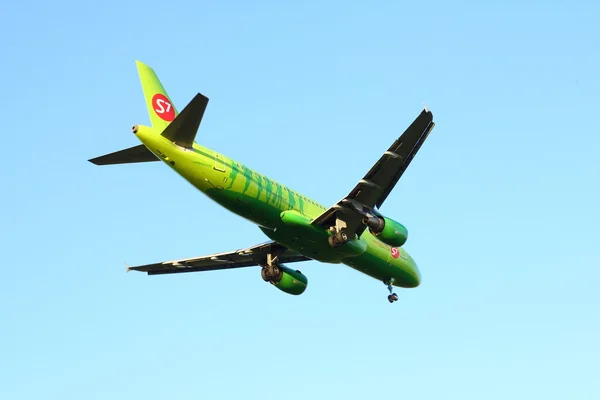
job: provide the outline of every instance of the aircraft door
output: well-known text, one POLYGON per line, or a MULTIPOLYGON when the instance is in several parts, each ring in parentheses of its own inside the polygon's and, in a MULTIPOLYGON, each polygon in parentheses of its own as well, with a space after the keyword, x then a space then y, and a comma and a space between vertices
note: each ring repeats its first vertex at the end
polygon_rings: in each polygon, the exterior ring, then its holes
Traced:
POLYGON ((226 172, 225 163, 223 159, 219 154, 215 152, 214 155, 214 169, 221 172, 226 172))

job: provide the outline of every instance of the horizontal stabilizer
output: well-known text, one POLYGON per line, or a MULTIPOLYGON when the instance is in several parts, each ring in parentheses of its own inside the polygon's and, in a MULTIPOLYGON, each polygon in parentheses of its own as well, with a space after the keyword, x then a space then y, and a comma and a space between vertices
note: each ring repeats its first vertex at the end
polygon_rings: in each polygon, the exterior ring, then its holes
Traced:
POLYGON ((88 160, 96 165, 108 165, 117 164, 134 163, 158 161, 160 160, 149 150, 143 145, 140 145, 133 147, 88 160))
POLYGON ((186 148, 192 148, 194 140, 208 103, 209 99, 201 94, 199 92, 172 122, 171 122, 161 134, 162 136, 179 145, 186 148))

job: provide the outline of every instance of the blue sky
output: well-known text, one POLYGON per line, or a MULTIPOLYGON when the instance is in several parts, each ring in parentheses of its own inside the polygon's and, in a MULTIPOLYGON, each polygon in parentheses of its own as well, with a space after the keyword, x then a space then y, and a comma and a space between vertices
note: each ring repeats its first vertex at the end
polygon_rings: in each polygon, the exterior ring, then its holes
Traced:
POLYGON ((35 1, 12 2, 3 7, 0 23, 3 88, 0 96, 3 154, 0 238, 3 262, 0 280, 0 399, 210 399, 399 398, 422 399, 599 399, 600 263, 598 258, 600 143, 595 118, 600 107, 599 6, 591 1, 410 2, 215 2, 107 1, 94 5, 71 1, 35 1), (432 110, 438 124, 381 211, 406 224, 410 235, 406 248, 422 268, 423 284, 417 289, 397 291, 401 300, 390 306, 384 285, 344 266, 308 262, 302 268, 310 283, 302 297, 288 296, 264 283, 257 269, 157 277, 125 272, 124 262, 139 264, 236 249, 266 240, 256 227, 214 204, 161 164, 98 168, 86 159, 138 144, 129 127, 149 123, 135 67, 135 58, 152 65, 180 110, 199 90, 211 100, 196 140, 328 205, 347 193, 420 111, 423 100, 432 110))

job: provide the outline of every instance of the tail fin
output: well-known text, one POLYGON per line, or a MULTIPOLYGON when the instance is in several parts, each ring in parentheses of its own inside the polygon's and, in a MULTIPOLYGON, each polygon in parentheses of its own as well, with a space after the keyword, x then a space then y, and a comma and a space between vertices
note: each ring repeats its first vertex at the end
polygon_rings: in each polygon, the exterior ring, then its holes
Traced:
MULTIPOLYGON (((152 128, 174 143, 186 148, 192 148, 194 140, 209 100, 208 98, 199 93, 184 108, 179 115, 169 97, 152 68, 136 60, 139 75, 151 122, 152 128)), ((88 160, 97 165, 105 165, 146 162, 151 162, 160 160, 143 144, 88 160)))
POLYGON ((178 114, 172 102, 153 69, 141 62, 136 60, 136 64, 151 122, 152 127, 162 131, 173 121, 178 114))

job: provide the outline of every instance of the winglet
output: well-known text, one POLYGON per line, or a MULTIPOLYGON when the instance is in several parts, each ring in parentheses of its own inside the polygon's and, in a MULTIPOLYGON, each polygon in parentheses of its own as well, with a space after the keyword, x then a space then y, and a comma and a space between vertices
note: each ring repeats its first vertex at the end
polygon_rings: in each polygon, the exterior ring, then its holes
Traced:
POLYGON ((129 265, 125 262, 126 267, 126 271, 127 273, 131 271, 131 266, 129 265))
POLYGON ((422 102, 423 106, 424 106, 424 110, 427 112, 431 112, 430 111, 425 102, 422 102))

